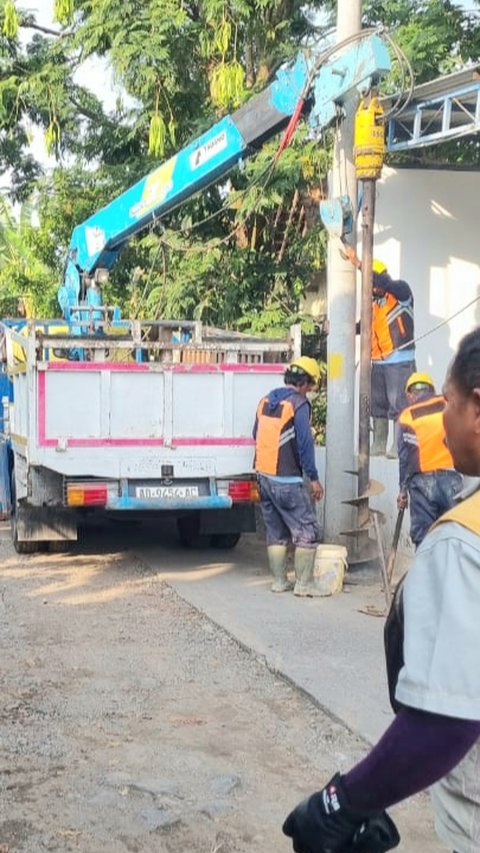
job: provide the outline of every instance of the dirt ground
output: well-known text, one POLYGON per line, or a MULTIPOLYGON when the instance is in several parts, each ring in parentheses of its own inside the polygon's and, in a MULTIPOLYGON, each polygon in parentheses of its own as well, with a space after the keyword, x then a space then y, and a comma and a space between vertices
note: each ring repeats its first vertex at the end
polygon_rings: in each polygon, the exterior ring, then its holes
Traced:
MULTIPOLYGON (((301 797, 324 784, 337 769, 345 769, 365 752, 365 743, 318 708, 313 701, 267 669, 266 665, 187 603, 128 551, 116 551, 114 538, 91 536, 69 554, 42 554, 20 557, 11 548, 7 524, 0 528, 0 640, 3 684, 0 708, 0 853, 38 853, 42 851, 101 853, 164 853, 278 853, 292 849, 280 829, 286 813, 301 797)), ((401 851, 435 853, 441 849, 434 839, 427 796, 423 795, 393 812, 402 835, 401 851)))

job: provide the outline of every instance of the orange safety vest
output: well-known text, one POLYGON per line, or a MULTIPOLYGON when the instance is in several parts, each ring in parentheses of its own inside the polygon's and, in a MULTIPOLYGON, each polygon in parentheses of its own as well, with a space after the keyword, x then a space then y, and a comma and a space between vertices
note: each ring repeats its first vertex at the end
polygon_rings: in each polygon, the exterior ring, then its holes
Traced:
POLYGON ((268 396, 261 399, 257 409, 257 428, 256 435, 255 470, 259 473, 274 476, 302 476, 302 471, 296 441, 294 422, 295 411, 303 404, 310 405, 306 399, 300 394, 295 394, 290 397, 280 401, 275 408, 271 410, 268 396))
POLYGON ((407 303, 401 303, 391 293, 385 292, 385 296, 379 301, 374 299, 372 309, 371 357, 373 361, 380 361, 391 355, 394 350, 412 340, 413 347, 414 330, 413 307, 412 299, 407 303))
POLYGON ((408 447, 408 474, 423 473, 454 468, 453 458, 445 443, 445 433, 443 423, 443 411, 445 407, 445 398, 441 395, 433 395, 403 410, 398 419, 398 423, 401 429, 403 441, 408 447))

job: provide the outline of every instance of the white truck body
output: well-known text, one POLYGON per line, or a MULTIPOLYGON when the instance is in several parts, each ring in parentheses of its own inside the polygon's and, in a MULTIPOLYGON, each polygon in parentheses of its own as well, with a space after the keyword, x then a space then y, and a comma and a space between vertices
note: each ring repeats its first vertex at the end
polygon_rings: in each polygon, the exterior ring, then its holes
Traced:
POLYGON ((14 393, 7 421, 14 494, 11 500, 17 515, 17 538, 22 542, 74 540, 81 515, 87 511, 174 512, 181 518, 195 513, 197 533, 235 533, 250 528, 255 490, 252 427, 258 402, 265 393, 281 383, 286 360, 299 350, 298 332, 286 342, 260 340, 224 333, 205 334, 197 323, 190 343, 171 343, 173 324, 159 324, 164 341, 143 341, 141 325, 127 337, 79 338, 39 333, 33 322, 21 332, 4 328, 7 362, 14 393), (71 360, 72 353, 81 348, 82 360, 71 360), (71 356, 57 359, 53 353, 71 356))

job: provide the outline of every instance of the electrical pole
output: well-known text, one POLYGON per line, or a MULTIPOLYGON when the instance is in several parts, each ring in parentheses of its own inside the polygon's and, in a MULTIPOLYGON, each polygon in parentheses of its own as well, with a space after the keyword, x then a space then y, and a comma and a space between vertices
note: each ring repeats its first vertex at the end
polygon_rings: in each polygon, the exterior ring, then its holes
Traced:
MULTIPOLYGON (((367 493, 370 483, 370 424, 371 402, 371 347, 373 235, 375 208, 376 180, 369 179, 363 181, 362 208, 362 281, 360 326, 361 330, 359 380, 359 420, 358 435, 359 439, 358 454, 358 495, 361 496, 367 493)), ((369 509, 368 498, 358 504, 357 524, 359 528, 367 527, 369 520, 369 509)))
MULTIPOLYGON (((368 97, 362 100, 358 109, 355 122, 354 147, 355 165, 357 177, 362 182, 362 267, 360 365, 359 378, 359 421, 357 527, 359 534, 356 538, 356 557, 359 562, 371 559, 373 546, 369 536, 372 518, 368 498, 375 493, 381 484, 370 483, 370 421, 371 399, 371 352, 373 259, 376 183, 381 174, 385 151, 383 109, 371 90, 368 97)), ((381 554, 381 543, 378 536, 378 516, 374 516, 378 553, 381 554)))
MULTIPOLYGON (((327 343, 327 377, 328 399, 326 433, 325 516, 325 541, 333 543, 346 543, 340 532, 352 528, 352 507, 341 502, 351 499, 356 490, 357 484, 352 475, 345 472, 354 468, 355 433, 354 428, 355 398, 355 334, 356 312, 356 271, 352 264, 342 258, 339 252, 340 245, 337 239, 329 240, 327 267, 327 296, 329 327, 327 343)), ((351 240, 355 246, 357 184, 353 159, 353 137, 355 104, 342 122, 336 138, 332 174, 332 194, 334 198, 349 194, 353 207, 353 229, 351 240)), ((338 0, 337 11, 337 43, 359 32, 361 28, 361 0, 338 0)))

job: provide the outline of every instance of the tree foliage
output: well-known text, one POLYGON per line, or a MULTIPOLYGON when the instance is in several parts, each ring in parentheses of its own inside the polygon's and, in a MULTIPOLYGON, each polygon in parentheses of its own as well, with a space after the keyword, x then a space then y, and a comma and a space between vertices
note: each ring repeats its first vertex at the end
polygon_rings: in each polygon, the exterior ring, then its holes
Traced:
MULTIPOLYGON (((18 11, 19 28, 34 28, 35 35, 24 50, 11 30, 3 45, 4 72, 0 77, 4 105, 2 137, 17 135, 19 177, 13 185, 16 198, 27 197, 33 185, 37 188, 40 225, 31 239, 42 259, 52 269, 51 303, 59 279, 72 227, 157 165, 157 157, 166 157, 265 85, 279 61, 289 57, 313 29, 298 0, 274 0, 186 3, 181 0, 75 0, 73 11, 66 1, 55 4, 56 18, 61 25, 58 36, 38 32, 34 18, 18 11), (112 115, 107 114, 101 100, 77 83, 76 69, 91 56, 107 62, 125 95, 112 115), (27 170, 29 130, 33 123, 43 129, 48 149, 60 164, 52 173, 39 178, 40 164, 32 162, 36 173, 27 170)), ((326 174, 328 159, 309 142, 287 155, 272 175, 270 167, 276 143, 265 148, 257 160, 231 175, 229 203, 217 187, 190 201, 162 223, 162 232, 145 233, 126 251, 114 271, 109 296, 122 302, 125 310, 158 316, 196 316, 213 323, 277 331, 298 317, 299 300, 312 267, 322 264, 324 241, 306 235, 304 203, 312 186, 316 191, 326 174)))
MULTIPOLYGON (((0 0, 0 166, 11 182, 2 188, 12 201, 26 202, 35 190, 36 225, 23 218, 21 244, 39 264, 26 267, 20 257, 6 265, 0 257, 0 288, 33 294, 39 310, 55 311, 55 299, 72 228, 215 122, 266 86, 276 68, 315 36, 316 12, 334 11, 334 3, 313 0, 307 11, 299 0, 55 0, 55 25, 46 28, 13 0, 0 0), (47 172, 31 146, 34 129, 39 128, 56 165, 47 172), (79 72, 85 60, 97 61, 98 85, 96 94, 81 85, 79 72), (113 108, 106 108, 101 97, 112 73, 120 93, 113 108)), ((324 266, 326 240, 315 211, 324 189, 329 160, 329 137, 323 148, 311 143, 302 128, 273 170, 271 165, 279 140, 266 144, 259 154, 229 176, 228 186, 212 187, 185 203, 156 227, 132 241, 115 267, 106 297, 122 304, 124 311, 139 316, 200 318, 209 323, 277 334, 301 316, 299 307, 304 290, 324 266)), ((479 18, 448 0, 368 0, 364 5, 364 25, 384 24, 409 56, 419 83, 479 56, 479 18)), ((13 219, 3 234, 13 240, 13 219)), ((460 156, 457 146, 449 156, 460 156)))

